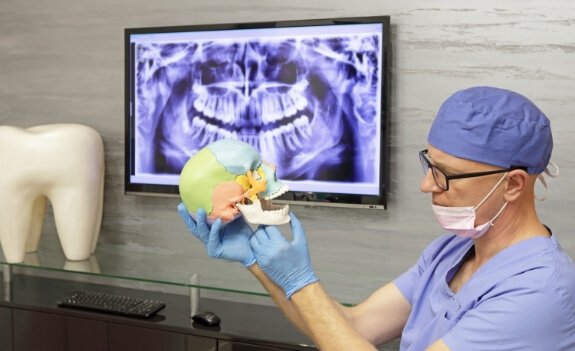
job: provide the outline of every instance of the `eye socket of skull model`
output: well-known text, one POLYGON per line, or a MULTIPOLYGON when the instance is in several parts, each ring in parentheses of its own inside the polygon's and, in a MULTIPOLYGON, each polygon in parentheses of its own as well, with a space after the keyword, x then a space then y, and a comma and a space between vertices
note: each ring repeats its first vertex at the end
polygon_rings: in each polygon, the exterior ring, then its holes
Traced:
POLYGON ((200 208, 205 209, 208 214, 208 219, 211 223, 217 218, 221 218, 226 223, 238 217, 240 212, 248 222, 254 224, 277 225, 289 222, 289 206, 279 206, 272 204, 272 200, 285 193, 288 189, 287 185, 277 181, 274 168, 262 162, 258 152, 249 144, 236 140, 223 139, 212 143, 203 148, 188 160, 181 172, 179 184, 180 196, 187 208, 193 215, 200 208))

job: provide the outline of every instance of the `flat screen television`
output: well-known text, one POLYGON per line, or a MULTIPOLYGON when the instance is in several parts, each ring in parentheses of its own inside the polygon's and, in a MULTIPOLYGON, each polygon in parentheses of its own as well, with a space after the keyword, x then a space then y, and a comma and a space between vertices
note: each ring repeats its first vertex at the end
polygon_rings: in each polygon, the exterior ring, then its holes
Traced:
POLYGON ((385 209, 388 175, 388 141, 390 77, 390 21, 388 16, 371 17, 183 26, 125 29, 125 190, 126 194, 177 195, 180 171, 188 159, 207 144, 222 138, 238 139, 249 143, 259 151, 263 160, 276 165, 278 178, 289 186, 290 191, 279 198, 280 202, 310 205, 343 206, 385 209))

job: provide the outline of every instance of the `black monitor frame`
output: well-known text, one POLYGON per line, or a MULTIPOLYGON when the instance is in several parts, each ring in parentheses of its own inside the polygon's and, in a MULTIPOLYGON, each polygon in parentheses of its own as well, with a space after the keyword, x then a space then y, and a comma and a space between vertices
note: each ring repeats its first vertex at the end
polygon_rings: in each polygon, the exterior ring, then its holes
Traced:
POLYGON ((381 23, 383 27, 382 40, 381 104, 380 147, 380 184, 379 195, 353 195, 341 193, 334 193, 288 192, 278 202, 300 205, 365 208, 374 209, 386 209, 389 183, 389 155, 390 93, 391 66, 390 21, 390 16, 364 17, 302 20, 266 22, 236 23, 136 28, 125 28, 125 156, 125 180, 124 189, 126 194, 157 196, 179 196, 178 185, 170 185, 150 184, 131 182, 130 176, 134 168, 134 144, 135 140, 132 119, 132 104, 134 93, 131 81, 133 74, 133 66, 130 61, 131 54, 130 36, 136 34, 181 32, 192 31, 211 31, 264 28, 275 28, 345 24, 381 23))

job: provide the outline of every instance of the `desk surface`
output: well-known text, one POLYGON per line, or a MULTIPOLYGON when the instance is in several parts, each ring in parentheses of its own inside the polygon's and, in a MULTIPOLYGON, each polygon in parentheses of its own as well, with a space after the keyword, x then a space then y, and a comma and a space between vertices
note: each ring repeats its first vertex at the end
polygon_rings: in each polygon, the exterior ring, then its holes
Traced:
POLYGON ((276 307, 222 300, 200 298, 198 311, 212 310, 222 318, 220 328, 210 328, 193 324, 190 315, 190 300, 188 296, 124 288, 112 286, 18 274, 13 274, 10 283, 1 283, 0 304, 8 307, 35 310, 75 317, 87 318, 109 322, 126 324, 200 336, 250 343, 256 342, 261 345, 306 350, 314 350, 309 339, 297 331, 276 307), (57 307, 58 300, 74 291, 83 289, 160 300, 166 302, 166 307, 153 318, 145 320, 57 307))

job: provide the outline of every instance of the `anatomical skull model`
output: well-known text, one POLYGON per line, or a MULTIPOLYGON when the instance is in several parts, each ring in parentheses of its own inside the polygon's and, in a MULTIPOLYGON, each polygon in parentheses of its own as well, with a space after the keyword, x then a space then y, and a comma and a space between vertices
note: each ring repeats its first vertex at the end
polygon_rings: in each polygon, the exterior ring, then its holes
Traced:
POLYGON ((275 167, 269 165, 262 161, 258 151, 250 145, 241 141, 229 139, 222 139, 207 145, 190 158, 181 171, 179 184, 180 196, 187 209, 193 214, 200 208, 206 209, 209 222, 221 217, 225 223, 243 215, 247 221, 253 224, 280 225, 289 222, 288 206, 276 206, 270 201, 288 191, 288 186, 279 182, 276 178, 275 167))

